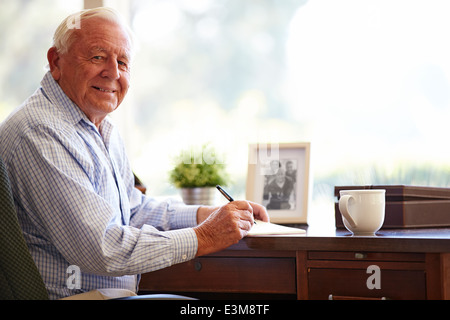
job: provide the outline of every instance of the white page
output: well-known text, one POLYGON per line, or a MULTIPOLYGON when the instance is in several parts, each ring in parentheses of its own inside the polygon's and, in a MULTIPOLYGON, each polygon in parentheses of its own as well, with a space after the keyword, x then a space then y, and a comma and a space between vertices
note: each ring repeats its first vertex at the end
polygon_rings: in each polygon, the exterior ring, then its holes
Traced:
POLYGON ((305 235, 306 231, 303 229, 288 227, 283 226, 275 224, 259 221, 257 220, 255 225, 252 228, 248 234, 248 237, 258 236, 277 235, 277 236, 282 235, 305 235))

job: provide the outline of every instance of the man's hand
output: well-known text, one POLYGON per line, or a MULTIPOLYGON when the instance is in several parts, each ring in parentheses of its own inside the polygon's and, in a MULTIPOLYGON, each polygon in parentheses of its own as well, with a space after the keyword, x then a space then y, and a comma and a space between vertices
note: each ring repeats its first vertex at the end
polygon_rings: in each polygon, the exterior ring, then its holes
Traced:
POLYGON ((201 256, 222 250, 238 242, 248 234, 254 223, 254 216, 263 221, 270 221, 267 212, 263 206, 246 201, 234 201, 220 208, 208 208, 204 207, 199 209, 198 214, 198 221, 200 225, 194 229, 197 235, 198 241, 198 249, 197 256, 201 256))
POLYGON ((253 202, 249 202, 253 209, 253 212, 255 219, 266 222, 270 222, 270 219, 267 211, 265 207, 259 204, 253 202))

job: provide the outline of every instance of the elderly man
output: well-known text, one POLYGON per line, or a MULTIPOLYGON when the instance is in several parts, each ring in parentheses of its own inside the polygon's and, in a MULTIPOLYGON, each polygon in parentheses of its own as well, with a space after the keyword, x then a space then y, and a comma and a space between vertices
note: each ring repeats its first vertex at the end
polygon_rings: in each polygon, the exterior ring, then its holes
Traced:
POLYGON ((39 89, 0 126, 0 156, 5 162, 10 176, 19 219, 27 243, 52 299, 60 298, 94 289, 107 288, 120 288, 136 291, 140 273, 150 272, 224 249, 246 236, 253 224, 254 217, 268 222, 267 212, 261 205, 244 201, 236 201, 219 208, 178 205, 170 201, 160 202, 141 194, 134 186, 134 178, 119 134, 107 116, 121 104, 128 90, 133 52, 133 36, 114 10, 98 8, 73 15, 62 22, 55 34, 53 47, 48 50, 49 72, 44 76, 39 89), (79 286, 67 286, 69 266, 77 266, 81 271, 79 286), (80 23, 75 29, 74 20, 80 23))

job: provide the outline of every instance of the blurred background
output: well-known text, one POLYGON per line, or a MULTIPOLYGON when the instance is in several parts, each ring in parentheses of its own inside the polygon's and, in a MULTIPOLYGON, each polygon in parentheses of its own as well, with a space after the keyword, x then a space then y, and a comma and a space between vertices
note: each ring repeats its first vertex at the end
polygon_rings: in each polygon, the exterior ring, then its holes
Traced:
MULTIPOLYGON (((125 139, 133 169, 147 187, 147 193, 158 196, 176 195, 178 191, 168 183, 168 173, 173 166, 173 158, 185 147, 210 143, 224 156, 232 182, 228 188, 237 199, 245 197, 249 143, 311 142, 311 189, 310 216, 320 217, 324 210, 333 214, 333 191, 335 185, 402 184, 447 187, 450 183, 450 149, 447 145, 450 135, 450 42, 450 2, 443 0, 245 0, 105 0, 104 5, 116 8, 124 15, 138 36, 140 48, 133 65, 130 92, 125 102, 113 116, 125 139)), ((36 90, 45 72, 46 56, 55 29, 63 18, 85 6, 82 0, 0 0, 0 52, 2 64, 0 71, 0 122, 36 90)))

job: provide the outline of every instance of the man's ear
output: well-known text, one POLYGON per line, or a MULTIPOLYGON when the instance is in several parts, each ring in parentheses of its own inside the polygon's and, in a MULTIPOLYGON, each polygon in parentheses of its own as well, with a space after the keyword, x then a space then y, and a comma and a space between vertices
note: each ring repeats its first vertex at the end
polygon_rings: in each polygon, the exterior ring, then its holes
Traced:
POLYGON ((55 81, 59 80, 61 75, 60 66, 60 55, 55 47, 53 47, 48 50, 47 57, 49 63, 50 71, 55 81))

